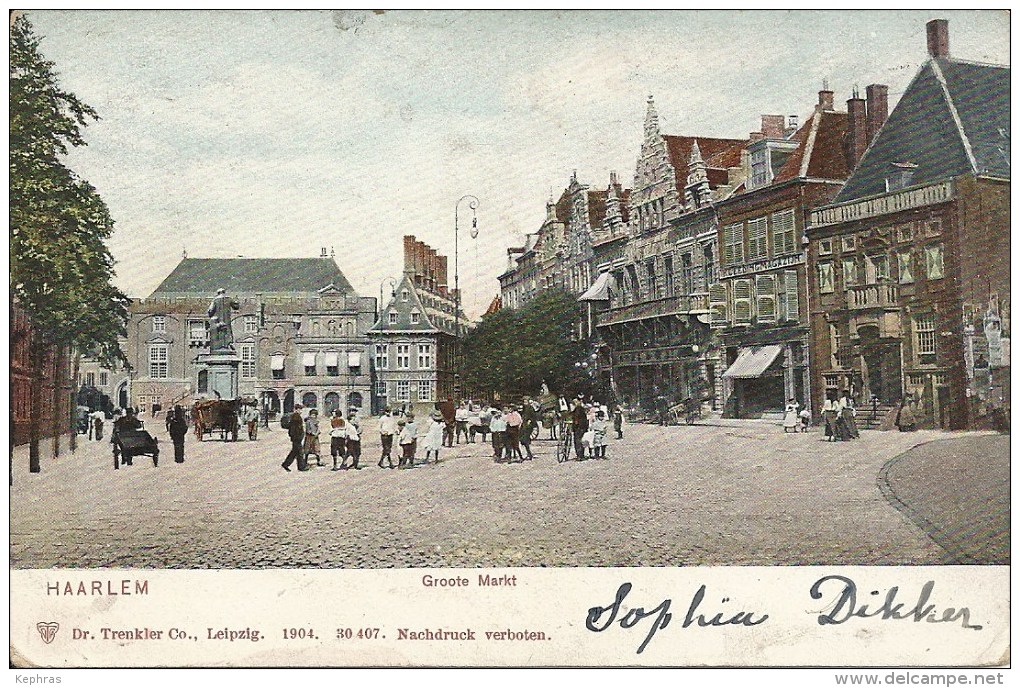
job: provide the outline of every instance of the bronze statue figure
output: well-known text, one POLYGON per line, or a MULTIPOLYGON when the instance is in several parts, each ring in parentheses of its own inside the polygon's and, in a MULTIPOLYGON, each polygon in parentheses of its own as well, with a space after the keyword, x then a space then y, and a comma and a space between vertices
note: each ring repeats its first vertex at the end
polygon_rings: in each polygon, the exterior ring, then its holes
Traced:
POLYGON ((233 351, 233 335, 231 323, 232 311, 240 309, 240 303, 225 294, 225 289, 219 288, 206 313, 210 319, 210 351, 222 350, 233 351))

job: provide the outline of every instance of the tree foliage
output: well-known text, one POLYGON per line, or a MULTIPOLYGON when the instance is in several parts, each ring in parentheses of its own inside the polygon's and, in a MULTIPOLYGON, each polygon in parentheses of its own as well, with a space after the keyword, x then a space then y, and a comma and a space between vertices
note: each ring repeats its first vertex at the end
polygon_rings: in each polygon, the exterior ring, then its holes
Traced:
POLYGON ((581 312, 575 296, 564 290, 546 290, 518 310, 502 309, 486 317, 465 339, 463 372, 466 388, 491 397, 494 392, 505 398, 539 394, 543 380, 553 392, 565 395, 590 390, 592 382, 587 372, 576 364, 587 362, 591 347, 585 340, 577 341, 574 329, 581 312))
POLYGON ((109 363, 124 359, 117 340, 127 319, 127 297, 111 284, 115 263, 106 245, 114 226, 108 208, 94 188, 61 161, 71 147, 86 145, 81 132, 90 120, 99 119, 95 111, 72 94, 61 89, 53 65, 39 52, 39 41, 24 14, 12 22, 10 40, 10 155, 9 159, 10 255, 10 296, 30 314, 37 345, 73 346, 79 351, 94 354, 109 363))

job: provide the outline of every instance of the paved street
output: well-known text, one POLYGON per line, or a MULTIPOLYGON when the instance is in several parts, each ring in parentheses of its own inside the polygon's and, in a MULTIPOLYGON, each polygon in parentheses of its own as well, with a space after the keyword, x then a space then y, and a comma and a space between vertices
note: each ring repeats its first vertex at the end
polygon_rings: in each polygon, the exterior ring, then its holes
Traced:
POLYGON ((946 552, 945 563, 976 564, 1008 564, 1010 536, 1009 523, 1009 436, 993 435, 940 440, 918 447, 891 461, 880 473, 879 486, 905 515, 927 532, 946 552))
MULTIPOLYGON (((890 503, 879 488, 878 474, 889 460, 920 444, 961 435, 938 432, 868 432, 854 443, 825 443, 820 432, 786 436, 778 426, 760 421, 721 421, 722 425, 687 427, 627 426, 625 439, 611 442, 608 461, 556 463, 552 441, 536 442, 537 460, 515 465, 494 465, 484 445, 465 445, 443 452, 442 463, 409 471, 377 469, 379 446, 373 420, 365 428, 364 470, 332 472, 328 467, 286 474, 279 466, 290 445, 278 425, 255 442, 188 441, 186 464, 174 464, 169 440, 159 419, 146 423, 156 428, 163 450, 158 469, 145 457, 115 473, 107 443, 84 443, 76 454, 44 459, 41 475, 27 473, 27 448, 15 451, 15 485, 11 488, 11 559, 14 567, 272 568, 277 567, 798 565, 809 564, 944 564, 947 554, 914 521, 890 503)), ((959 445, 961 461, 980 459, 967 449, 998 452, 1008 464, 1008 439, 989 445, 959 445)))

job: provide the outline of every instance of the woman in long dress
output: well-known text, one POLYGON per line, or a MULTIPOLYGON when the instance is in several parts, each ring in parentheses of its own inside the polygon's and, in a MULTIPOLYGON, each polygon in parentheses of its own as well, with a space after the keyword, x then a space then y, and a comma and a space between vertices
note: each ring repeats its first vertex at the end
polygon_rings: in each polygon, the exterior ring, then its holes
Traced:
POLYGON ((446 425, 442 416, 437 413, 432 415, 430 424, 427 429, 424 437, 423 444, 425 451, 425 464, 429 463, 430 455, 434 454, 436 464, 439 460, 439 451, 443 444, 444 432, 446 425))
POLYGON ((839 413, 838 403, 835 398, 835 394, 829 393, 823 405, 823 417, 825 424, 825 433, 826 441, 838 441, 837 429, 839 413))
POLYGON ((784 419, 783 423, 784 433, 792 432, 796 433, 798 431, 799 421, 799 405, 794 399, 790 399, 786 405, 784 419))
POLYGON ((848 395, 845 393, 840 401, 840 412, 847 436, 846 439, 854 439, 859 438, 859 432, 855 421, 856 411, 852 401, 848 395))

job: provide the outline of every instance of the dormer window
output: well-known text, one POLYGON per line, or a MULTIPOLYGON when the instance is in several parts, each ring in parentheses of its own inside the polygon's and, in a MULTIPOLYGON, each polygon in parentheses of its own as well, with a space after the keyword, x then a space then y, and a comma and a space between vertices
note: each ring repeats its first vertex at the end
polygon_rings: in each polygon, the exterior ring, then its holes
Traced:
POLYGON ((401 300, 406 303, 409 299, 409 292, 407 289, 403 289, 402 291, 401 289, 401 300))
POLYGON ((410 317, 411 324, 416 325, 420 323, 420 313, 416 310, 411 312, 410 317))
POLYGON ((154 315, 152 321, 152 331, 155 333, 166 333, 166 317, 163 315, 154 315))
POLYGON ((893 191, 909 187, 913 182, 914 174, 918 166, 915 164, 907 162, 895 162, 891 164, 892 169, 886 179, 886 192, 893 191))
POLYGON ((388 314, 388 323, 391 325, 397 324, 398 316, 397 312, 390 311, 388 314))

